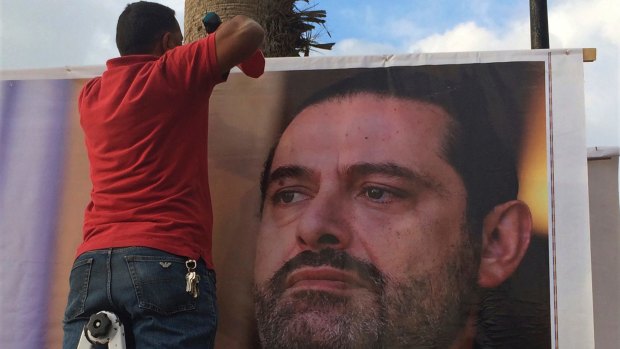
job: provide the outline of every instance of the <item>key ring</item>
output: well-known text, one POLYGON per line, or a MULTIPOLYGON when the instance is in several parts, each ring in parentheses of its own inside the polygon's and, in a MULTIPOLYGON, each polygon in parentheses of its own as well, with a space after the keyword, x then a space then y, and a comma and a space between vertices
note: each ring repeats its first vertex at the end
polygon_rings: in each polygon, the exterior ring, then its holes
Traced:
POLYGON ((190 270, 194 270, 196 268, 197 264, 195 260, 191 259, 190 259, 186 261, 186 267, 190 270))

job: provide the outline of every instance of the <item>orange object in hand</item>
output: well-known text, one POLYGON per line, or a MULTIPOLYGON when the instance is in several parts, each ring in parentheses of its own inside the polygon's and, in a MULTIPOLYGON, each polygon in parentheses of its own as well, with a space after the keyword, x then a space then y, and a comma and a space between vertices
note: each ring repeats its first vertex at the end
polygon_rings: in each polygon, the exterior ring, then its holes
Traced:
POLYGON ((259 48, 254 54, 244 61, 238 65, 241 71, 246 75, 253 78, 258 78, 263 74, 265 65, 265 59, 262 52, 259 48))

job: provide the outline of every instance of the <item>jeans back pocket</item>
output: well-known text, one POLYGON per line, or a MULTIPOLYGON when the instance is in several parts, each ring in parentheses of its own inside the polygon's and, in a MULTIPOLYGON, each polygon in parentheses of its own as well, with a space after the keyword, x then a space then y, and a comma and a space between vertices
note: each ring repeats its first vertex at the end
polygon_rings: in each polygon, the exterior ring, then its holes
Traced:
POLYGON ((65 312, 65 322, 72 320, 83 314, 85 310, 85 305, 88 293, 91 271, 93 262, 93 258, 87 258, 85 259, 79 259, 75 261, 70 274, 70 289, 68 299, 68 303, 65 312))
POLYGON ((167 315, 183 311, 195 310, 197 306, 196 299, 186 291, 186 281, 185 277, 187 270, 185 263, 185 259, 171 256, 149 256, 127 255, 125 258, 136 294, 139 307, 151 310, 163 315, 167 315))

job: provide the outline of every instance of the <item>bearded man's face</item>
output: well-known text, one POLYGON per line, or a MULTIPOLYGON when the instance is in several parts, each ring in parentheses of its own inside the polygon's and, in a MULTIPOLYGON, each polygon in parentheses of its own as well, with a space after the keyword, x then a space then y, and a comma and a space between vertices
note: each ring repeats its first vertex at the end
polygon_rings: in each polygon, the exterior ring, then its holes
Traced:
POLYGON ((427 103, 363 94, 313 104, 301 112, 286 129, 275 151, 268 178, 258 239, 255 272, 255 296, 259 334, 264 348, 371 348, 376 347, 447 348, 462 329, 470 313, 472 296, 475 292, 479 259, 465 221, 467 195, 462 180, 441 154, 450 119, 443 109, 427 103))

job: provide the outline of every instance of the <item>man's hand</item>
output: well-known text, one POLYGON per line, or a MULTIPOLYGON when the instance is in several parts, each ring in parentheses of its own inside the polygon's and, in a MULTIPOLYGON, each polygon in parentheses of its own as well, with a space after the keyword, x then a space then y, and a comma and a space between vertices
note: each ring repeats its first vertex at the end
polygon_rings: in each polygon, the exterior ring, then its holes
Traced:
POLYGON ((214 12, 207 12, 204 17, 203 16, 202 22, 205 28, 206 34, 210 34, 216 31, 219 26, 222 22, 219 16, 214 12))

